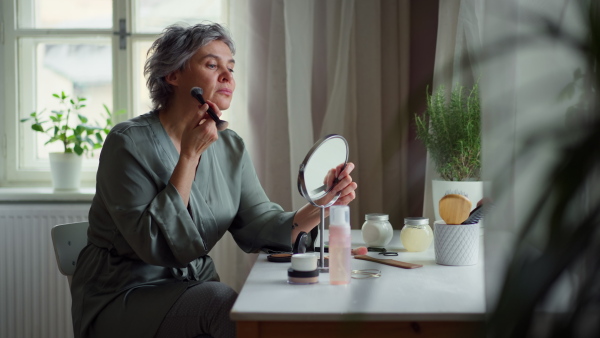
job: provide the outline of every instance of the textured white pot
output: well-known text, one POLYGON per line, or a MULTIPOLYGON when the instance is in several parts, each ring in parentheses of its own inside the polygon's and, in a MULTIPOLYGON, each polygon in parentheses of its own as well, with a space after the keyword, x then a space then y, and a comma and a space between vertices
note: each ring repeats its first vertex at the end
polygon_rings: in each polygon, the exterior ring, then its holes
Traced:
POLYGON ((77 190, 80 188, 81 178, 82 157, 74 153, 50 153, 49 156, 54 190, 59 191, 77 190))
POLYGON ((480 226, 478 223, 472 224, 446 225, 444 221, 436 221, 434 224, 434 243, 435 259, 437 264, 457 266, 464 265, 475 265, 479 260, 480 226))
POLYGON ((436 220, 441 220, 439 213, 439 201, 444 195, 454 193, 460 193, 466 196, 472 202, 471 211, 476 207, 478 202, 483 198, 483 181, 454 181, 432 180, 432 194, 435 216, 436 220))

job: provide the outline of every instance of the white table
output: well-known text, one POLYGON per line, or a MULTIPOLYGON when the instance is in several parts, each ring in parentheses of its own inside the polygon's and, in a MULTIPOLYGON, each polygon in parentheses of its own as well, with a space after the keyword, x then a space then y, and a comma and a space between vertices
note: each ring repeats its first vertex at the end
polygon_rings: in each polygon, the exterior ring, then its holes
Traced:
MULTIPOLYGON (((375 252, 369 252, 370 257, 388 258, 424 265, 416 269, 404 269, 362 260, 352 259, 352 269, 381 269, 381 277, 360 280, 352 279, 349 285, 330 285, 328 273, 319 274, 319 283, 310 285, 293 285, 287 283, 287 270, 292 263, 275 263, 267 261, 266 254, 260 254, 245 283, 231 312, 231 317, 238 324, 238 337, 325 337, 350 336, 349 332, 356 333, 355 337, 397 337, 401 334, 425 336, 464 334, 466 330, 472 330, 484 320, 485 305, 483 265, 483 245, 480 246, 479 264, 471 266, 444 266, 436 264, 433 245, 423 253, 406 252, 399 239, 399 232, 397 229, 387 250, 400 251, 397 257, 379 255, 375 252)), ((359 230, 352 230, 353 248, 365 245, 359 230)))

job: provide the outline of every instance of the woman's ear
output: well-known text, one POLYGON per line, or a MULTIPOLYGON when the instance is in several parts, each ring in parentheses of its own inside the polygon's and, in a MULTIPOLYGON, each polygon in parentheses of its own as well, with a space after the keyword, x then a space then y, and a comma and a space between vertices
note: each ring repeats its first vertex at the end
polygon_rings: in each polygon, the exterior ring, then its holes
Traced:
POLYGON ((175 70, 177 71, 172 72, 165 76, 165 81, 171 85, 172 85, 176 86, 178 81, 179 75, 179 70, 175 70))

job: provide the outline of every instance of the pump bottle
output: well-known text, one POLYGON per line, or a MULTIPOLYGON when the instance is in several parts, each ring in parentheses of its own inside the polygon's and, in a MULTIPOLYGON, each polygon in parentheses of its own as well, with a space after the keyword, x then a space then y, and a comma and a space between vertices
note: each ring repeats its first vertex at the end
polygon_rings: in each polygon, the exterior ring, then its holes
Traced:
POLYGON ((329 243, 329 264, 330 284, 338 285, 350 283, 351 275, 351 230, 349 220, 349 206, 330 206, 329 243))

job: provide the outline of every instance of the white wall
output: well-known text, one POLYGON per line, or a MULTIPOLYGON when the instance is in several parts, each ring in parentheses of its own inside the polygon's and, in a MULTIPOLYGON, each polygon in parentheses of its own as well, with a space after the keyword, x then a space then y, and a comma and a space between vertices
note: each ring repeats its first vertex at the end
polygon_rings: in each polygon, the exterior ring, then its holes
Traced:
MULTIPOLYGON (((5 174, 5 169, 4 171, 5 163, 4 163, 6 156, 6 136, 3 128, 0 128, 0 181, 4 180, 5 174)), ((6 117, 5 104, 6 100, 5 95, 5 88, 4 83, 0 80, 0 126, 5 126, 5 115, 6 117)), ((5 52, 4 43, 0 43, 0 79, 5 79, 5 52)), ((7 25, 4 23, 5 9, 6 5, 4 5, 4 1, 0 1, 0 12, 3 16, 0 19, 4 26, 7 25)), ((0 37, 1 41, 4 37, 0 37)))

